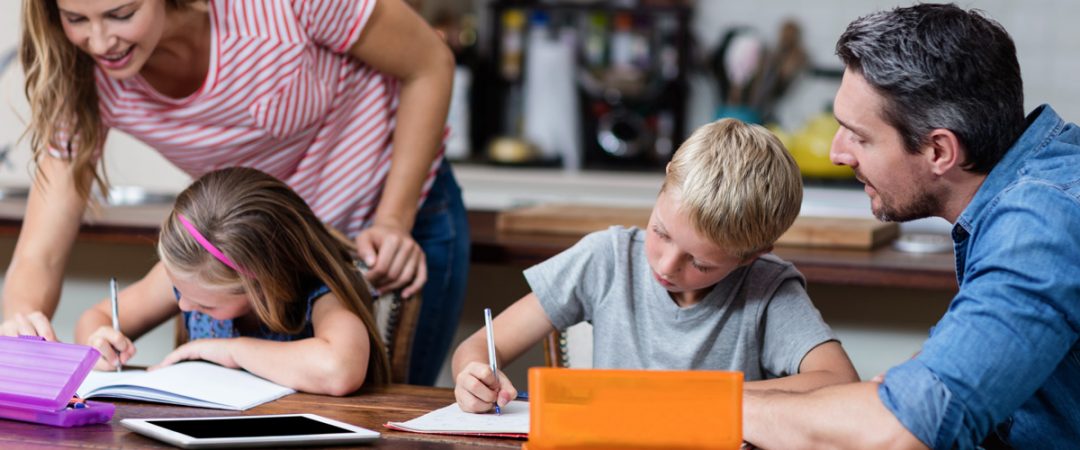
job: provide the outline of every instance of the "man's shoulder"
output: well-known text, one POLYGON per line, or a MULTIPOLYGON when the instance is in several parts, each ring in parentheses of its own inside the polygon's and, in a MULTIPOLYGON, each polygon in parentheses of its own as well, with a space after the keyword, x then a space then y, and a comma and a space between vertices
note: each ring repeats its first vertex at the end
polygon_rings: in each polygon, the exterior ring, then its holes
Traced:
POLYGON ((996 214, 1025 213, 1030 210, 1043 211, 1048 211, 1055 207, 1063 209, 1057 211, 1058 215, 1074 216, 1080 213, 1080 166, 1080 159, 1077 159, 1073 179, 1065 179, 1058 177, 1049 177, 1044 174, 1029 174, 1019 177, 1011 183, 997 195, 992 204, 992 211, 996 214))
POLYGON ((1016 172, 1007 174, 1013 178, 1007 190, 1014 190, 1018 187, 1022 187, 1034 193, 1042 189, 1071 190, 1080 190, 1080 137, 1080 127, 1073 123, 1066 122, 1055 114, 1051 109, 1043 113, 1050 116, 1041 126, 1032 125, 1011 151, 1021 151, 1021 162, 1016 166, 1007 166, 1007 168, 1016 167, 1016 172))

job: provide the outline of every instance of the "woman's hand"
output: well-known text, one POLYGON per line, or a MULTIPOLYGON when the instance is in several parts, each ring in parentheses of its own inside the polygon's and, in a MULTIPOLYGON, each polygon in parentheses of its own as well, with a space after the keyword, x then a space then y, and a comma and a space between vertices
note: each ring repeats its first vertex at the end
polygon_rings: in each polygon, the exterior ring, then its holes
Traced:
POLYGON ((402 297, 410 297, 421 290, 427 278, 427 271, 425 255, 418 243, 414 240, 409 231, 397 226, 377 223, 360 232, 355 241, 359 255, 369 267, 365 277, 379 292, 385 292, 402 289, 402 297))
POLYGON ((44 338, 48 341, 56 341, 57 339, 54 331, 48 318, 41 311, 36 311, 29 314, 24 315, 20 313, 16 313, 10 318, 4 321, 0 327, 0 335, 13 337, 21 335, 32 336, 40 336, 44 338))
POLYGON ((489 365, 474 361, 468 364, 458 375, 455 385, 455 397, 459 406, 463 411, 473 413, 481 413, 489 411, 497 404, 502 408, 517 396, 517 392, 507 376, 499 370, 497 381, 489 365))
POLYGON ((87 340, 87 344, 98 350, 101 354, 101 356, 95 365, 96 370, 112 371, 128 361, 134 356, 136 349, 132 341, 126 336, 111 327, 103 326, 93 332, 87 340))
POLYGON ((240 345, 243 338, 225 338, 223 339, 198 339, 184 344, 177 348, 168 355, 158 364, 149 368, 149 370, 156 370, 186 360, 201 360, 211 362, 229 368, 240 369, 233 356, 233 350, 236 345, 240 345))

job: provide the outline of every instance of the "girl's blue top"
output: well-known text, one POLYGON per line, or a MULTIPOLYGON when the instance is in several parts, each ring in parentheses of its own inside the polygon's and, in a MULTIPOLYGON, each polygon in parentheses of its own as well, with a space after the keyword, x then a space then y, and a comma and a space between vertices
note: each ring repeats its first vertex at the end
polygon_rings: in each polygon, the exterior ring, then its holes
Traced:
MULTIPOLYGON (((205 338, 218 338, 251 337, 276 341, 291 341, 309 338, 314 336, 311 318, 313 301, 330 291, 326 285, 321 284, 307 293, 304 327, 300 333, 296 334, 277 333, 268 329, 264 324, 260 324, 259 329, 253 333, 241 333, 240 329, 234 327, 233 320, 217 320, 208 315, 195 311, 183 312, 184 321, 188 331, 189 339, 193 340, 205 338)), ((173 287, 177 302, 180 298, 180 292, 173 287)))

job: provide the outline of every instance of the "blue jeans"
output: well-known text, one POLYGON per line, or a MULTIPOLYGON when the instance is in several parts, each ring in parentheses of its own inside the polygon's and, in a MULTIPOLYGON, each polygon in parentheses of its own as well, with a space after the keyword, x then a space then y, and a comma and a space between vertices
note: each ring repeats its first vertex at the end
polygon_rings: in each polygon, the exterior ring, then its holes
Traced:
POLYGON ((408 383, 420 385, 434 385, 448 352, 459 323, 464 298, 470 258, 470 235, 466 211, 462 199, 461 191, 451 171, 449 162, 444 160, 437 171, 436 177, 427 197, 417 214, 412 234, 425 253, 428 273, 428 280, 422 290, 422 305, 414 338, 409 370, 408 383))

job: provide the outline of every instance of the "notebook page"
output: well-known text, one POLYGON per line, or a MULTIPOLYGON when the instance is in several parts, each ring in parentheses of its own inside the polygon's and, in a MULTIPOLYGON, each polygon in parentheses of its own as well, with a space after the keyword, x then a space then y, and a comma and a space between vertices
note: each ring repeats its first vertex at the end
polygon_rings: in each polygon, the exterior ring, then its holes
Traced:
POLYGON ((152 390, 139 386, 129 385, 128 379, 138 380, 140 374, 145 374, 146 370, 126 370, 122 373, 110 371, 91 371, 77 391, 78 395, 84 398, 89 398, 95 396, 107 396, 111 398, 127 399, 143 401, 183 405, 188 406, 221 409, 232 409, 214 402, 208 402, 181 396, 167 392, 152 390))
POLYGON ((85 398, 95 391, 104 386, 117 385, 126 384, 128 379, 132 379, 147 372, 144 370, 124 370, 123 372, 105 371, 92 370, 87 376, 77 390, 78 395, 85 398))
POLYGON ((127 398, 134 398, 195 406, 229 409, 244 410, 295 392, 291 389, 268 381, 241 370, 231 369, 200 361, 188 361, 149 372, 137 371, 117 373, 92 371, 78 391, 85 396, 102 395, 122 395, 127 398))
POLYGON ((426 433, 461 434, 527 434, 529 430, 529 403, 525 401, 512 401, 505 406, 501 408, 502 414, 488 413, 478 414, 463 412, 456 403, 436 410, 417 418, 404 422, 389 422, 389 426, 407 431, 426 433))

